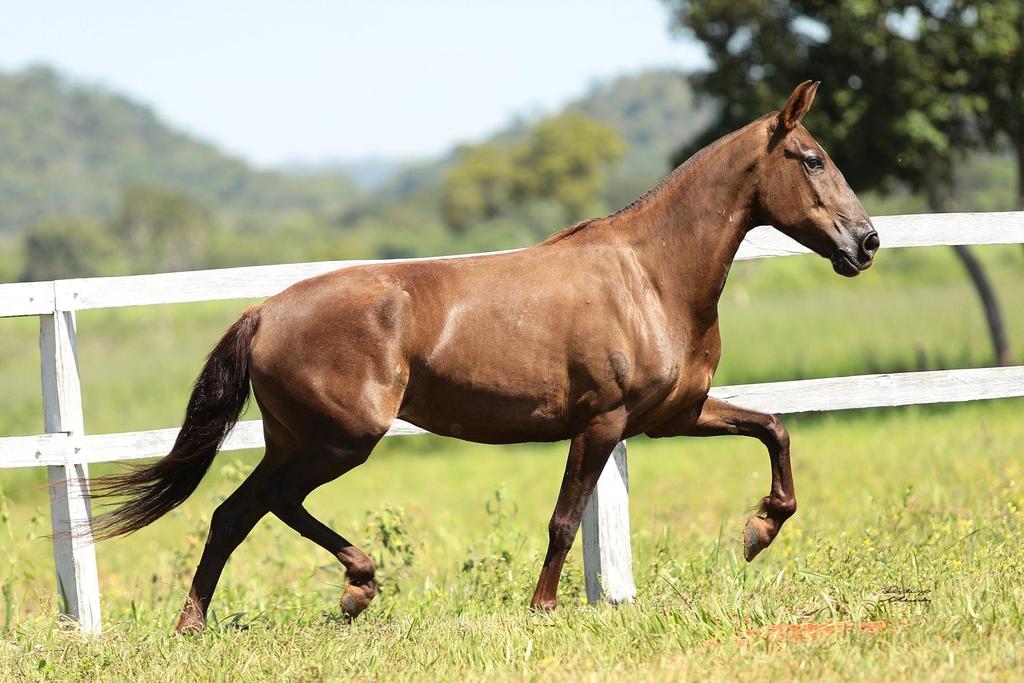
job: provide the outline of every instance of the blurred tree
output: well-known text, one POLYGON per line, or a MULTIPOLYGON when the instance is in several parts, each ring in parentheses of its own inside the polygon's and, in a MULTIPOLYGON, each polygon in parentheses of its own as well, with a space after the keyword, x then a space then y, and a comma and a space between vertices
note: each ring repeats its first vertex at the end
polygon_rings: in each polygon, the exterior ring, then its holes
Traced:
MULTIPOLYGON (((913 0, 861 0, 837 3, 814 0, 709 0, 705 2, 666 0, 679 26, 695 35, 707 48, 713 67, 695 80, 697 87, 722 100, 721 114, 706 134, 676 157, 679 162, 715 138, 780 105, 795 84, 810 78, 824 82, 806 122, 858 191, 890 189, 895 179, 926 195, 933 211, 948 211, 954 207, 957 169, 969 150, 984 142, 977 112, 988 106, 979 94, 981 79, 973 79, 958 48, 965 44, 964 32, 971 17, 979 17, 978 2, 913 0)), ((965 246, 955 248, 981 298, 998 363, 1013 363, 996 294, 982 266, 965 246)))
POLYGON ((34 224, 22 237, 25 264, 21 279, 27 281, 47 280, 98 275, 106 272, 114 252, 114 244, 100 223, 93 219, 77 217, 51 217, 34 224))
POLYGON ((144 185, 134 185, 124 189, 120 213, 111 223, 110 232, 130 264, 129 269, 135 272, 172 271, 194 267, 209 236, 211 219, 209 212, 184 191, 144 185))
POLYGON ((665 175, 666 166, 675 150, 689 142, 709 125, 716 110, 709 98, 698 98, 688 80, 678 70, 657 69, 619 78, 610 82, 596 85, 583 97, 569 105, 565 110, 579 112, 618 131, 627 145, 625 156, 611 167, 604 193, 606 205, 612 209, 623 207, 652 187, 665 175))
POLYGON ((543 120, 532 128, 524 147, 520 150, 517 161, 517 195, 526 198, 551 198, 565 208, 565 222, 572 222, 603 211, 602 196, 609 167, 623 156, 626 148, 621 136, 613 129, 599 123, 582 113, 568 112, 543 120))
POLYGON ((927 23, 931 28, 925 33, 938 43, 937 48, 947 58, 946 71, 956 70, 965 76, 964 89, 974 96, 976 121, 987 142, 995 148, 1001 147, 1005 139, 1009 140, 1017 160, 1017 207, 1024 209, 1024 98, 1024 49, 1021 44, 1024 33, 1024 4, 1019 0, 956 0, 951 2, 922 4, 920 11, 925 12, 927 23))
POLYGON ((441 208, 444 220, 455 232, 462 233, 475 222, 496 217, 509 205, 513 197, 516 172, 513 150, 508 146, 493 142, 460 147, 455 151, 459 163, 446 175, 442 188, 441 208))
POLYGON ((604 210, 603 195, 607 182, 607 171, 625 152, 625 144, 617 132, 579 112, 569 112, 542 120, 530 129, 525 139, 515 143, 490 142, 458 149, 458 162, 449 170, 442 188, 441 206, 444 220, 454 231, 463 232, 474 223, 495 218, 527 203, 550 200, 561 206, 565 222, 571 222, 604 210))

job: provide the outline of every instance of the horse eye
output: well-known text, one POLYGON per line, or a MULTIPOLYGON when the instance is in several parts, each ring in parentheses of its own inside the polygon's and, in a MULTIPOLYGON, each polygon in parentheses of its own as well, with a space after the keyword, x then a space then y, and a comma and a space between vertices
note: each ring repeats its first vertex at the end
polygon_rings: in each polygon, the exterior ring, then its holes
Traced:
POLYGON ((805 166, 811 171, 817 172, 824 169, 824 163, 821 157, 814 155, 813 156, 809 156, 804 159, 805 166))

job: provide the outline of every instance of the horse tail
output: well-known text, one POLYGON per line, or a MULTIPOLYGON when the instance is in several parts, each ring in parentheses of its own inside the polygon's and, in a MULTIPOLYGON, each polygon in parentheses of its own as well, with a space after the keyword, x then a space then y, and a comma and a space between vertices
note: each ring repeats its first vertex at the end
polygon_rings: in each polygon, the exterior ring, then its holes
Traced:
POLYGON ((238 419, 249 398, 249 362, 250 348, 259 323, 261 307, 257 305, 248 308, 231 327, 210 353, 202 370, 196 380, 187 406, 183 425, 169 454, 156 462, 131 467, 129 471, 98 478, 91 482, 91 498, 124 497, 115 509, 96 518, 93 524, 94 538, 106 539, 134 532, 150 524, 181 504, 195 491, 211 464, 220 446, 238 419))

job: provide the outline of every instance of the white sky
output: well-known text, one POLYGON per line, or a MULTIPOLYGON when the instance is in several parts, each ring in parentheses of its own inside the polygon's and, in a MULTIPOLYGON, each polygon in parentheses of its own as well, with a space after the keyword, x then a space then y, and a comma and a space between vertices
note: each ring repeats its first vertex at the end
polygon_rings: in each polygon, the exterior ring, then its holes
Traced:
POLYGON ((152 106, 165 120, 260 165, 371 157, 420 156, 438 153, 458 141, 476 139, 503 126, 514 115, 548 111, 584 92, 593 82, 655 66, 693 67, 704 63, 703 51, 693 43, 670 36, 667 11, 658 0, 523 0, 499 3, 483 0, 285 2, 197 0, 171 2, 0 0, 0 70, 46 62, 81 80, 100 83, 152 106))

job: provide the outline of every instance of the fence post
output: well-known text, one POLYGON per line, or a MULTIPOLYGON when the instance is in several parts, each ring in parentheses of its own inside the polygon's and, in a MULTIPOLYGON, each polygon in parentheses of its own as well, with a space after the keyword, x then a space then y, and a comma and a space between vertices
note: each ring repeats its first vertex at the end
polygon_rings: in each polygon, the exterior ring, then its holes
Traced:
POLYGON ((636 594, 632 571, 632 559, 629 522, 627 458, 625 441, 616 446, 603 471, 584 513, 583 522, 583 538, 584 570, 587 596, 590 603, 595 603, 603 599, 615 604, 632 602, 636 594))
MULTIPOLYGON (((48 467, 55 565, 62 613, 78 621, 81 630, 97 634, 101 630, 98 579, 95 552, 91 534, 91 512, 88 497, 87 464, 69 462, 62 465, 48 467)), ((53 314, 40 316, 40 347, 44 424, 46 433, 68 433, 73 446, 83 433, 83 413, 76 347, 76 324, 74 311, 58 311, 53 314)))

